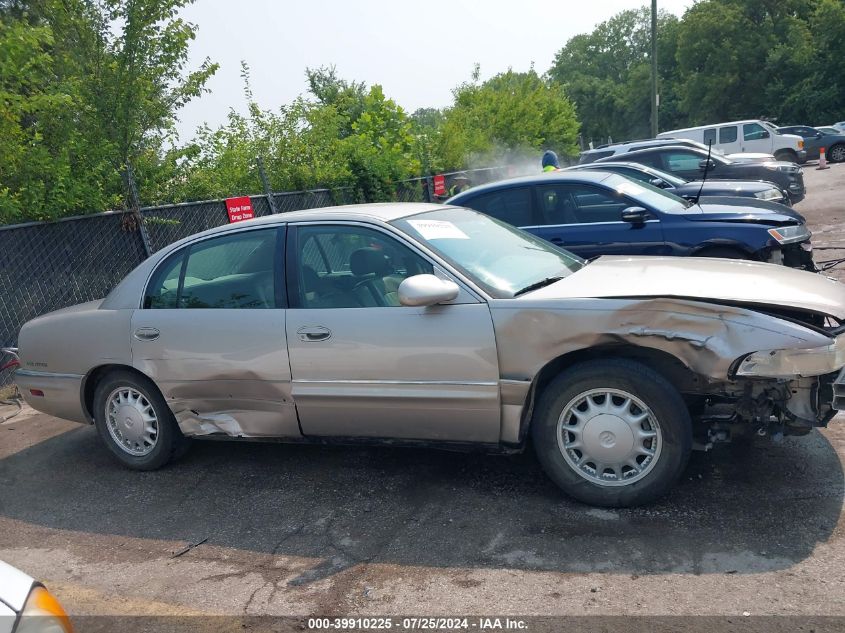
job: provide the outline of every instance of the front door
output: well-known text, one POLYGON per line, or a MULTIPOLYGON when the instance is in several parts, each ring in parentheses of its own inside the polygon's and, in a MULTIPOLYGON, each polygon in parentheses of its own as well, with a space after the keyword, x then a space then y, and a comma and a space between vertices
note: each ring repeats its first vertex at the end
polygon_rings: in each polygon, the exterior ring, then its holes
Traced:
POLYGON ((741 152, 756 153, 772 153, 772 141, 770 132, 764 127, 757 123, 747 123, 742 125, 743 135, 742 148, 741 152))
POLYGON ((557 183, 537 186, 536 193, 542 224, 528 228, 533 233, 544 239, 586 258, 602 255, 661 255, 669 253, 664 241, 659 219, 654 215, 643 224, 632 224, 621 219, 622 210, 636 204, 621 193, 594 185, 574 183, 557 183))
POLYGON ((453 303, 428 307, 405 307, 399 303, 398 286, 408 276, 435 271, 432 263, 398 237, 379 228, 357 224, 308 223, 289 228, 287 267, 289 306, 286 325, 292 375, 292 389, 303 434, 313 436, 362 437, 497 443, 500 433, 498 366, 491 315, 487 304, 465 288, 453 303))
POLYGON ((293 437, 300 435, 290 391, 290 372, 285 335, 283 266, 284 229, 265 228, 247 230, 194 242, 165 259, 151 277, 142 308, 135 311, 132 318, 132 340, 133 366, 156 381, 184 433, 192 435, 220 434, 253 437, 270 436, 293 437))

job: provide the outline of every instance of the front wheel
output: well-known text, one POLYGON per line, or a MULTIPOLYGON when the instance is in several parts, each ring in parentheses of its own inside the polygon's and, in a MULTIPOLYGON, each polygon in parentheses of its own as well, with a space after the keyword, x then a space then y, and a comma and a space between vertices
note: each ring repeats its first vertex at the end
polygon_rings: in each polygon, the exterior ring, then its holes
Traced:
POLYGON ((665 494, 679 477, 686 465, 691 450, 692 428, 689 412, 678 391, 661 375, 641 363, 620 359, 585 362, 572 367, 553 380, 541 394, 532 424, 532 439, 539 459, 546 473, 565 492, 579 501, 595 506, 626 507, 648 503, 665 494))
POLYGON ((798 157, 796 153, 790 150, 782 150, 775 153, 774 156, 777 161, 781 161, 788 162, 798 163, 798 157))
POLYGON ((189 442, 182 434, 171 411, 154 383, 145 377, 126 371, 115 371, 104 377, 96 387, 94 401, 95 425, 100 436, 113 456, 125 466, 138 470, 153 470, 161 467, 184 452, 189 442))

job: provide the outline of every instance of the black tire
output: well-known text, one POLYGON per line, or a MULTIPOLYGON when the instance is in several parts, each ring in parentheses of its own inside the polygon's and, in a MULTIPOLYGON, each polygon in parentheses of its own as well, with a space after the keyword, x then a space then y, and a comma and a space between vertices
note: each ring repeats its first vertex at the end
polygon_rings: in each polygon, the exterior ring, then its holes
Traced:
POLYGON ((826 159, 832 163, 836 163, 845 162, 845 144, 834 144, 830 149, 826 149, 826 159))
POLYGON ((798 157, 796 153, 790 150, 780 150, 775 153, 774 156, 777 161, 782 161, 789 162, 798 163, 798 157))
POLYGON ((147 378, 129 371, 118 370, 111 372, 102 378, 96 387, 94 399, 94 411, 95 425, 100 436, 112 455, 122 464, 132 469, 146 471, 158 469, 174 459, 184 454, 189 446, 189 440, 183 436, 170 409, 155 384, 147 378), (123 388, 131 388, 142 394, 152 407, 157 419, 157 433, 154 446, 150 452, 144 455, 133 455, 123 449, 109 431, 106 415, 107 400, 114 391, 123 388))
POLYGON ((753 258, 748 254, 737 248, 725 247, 709 247, 701 250, 694 254, 695 257, 701 257, 718 258, 744 260, 752 260, 753 258))
POLYGON ((688 409, 679 392, 663 376, 641 363, 625 359, 591 361, 575 365, 563 372, 547 386, 539 397, 531 428, 532 438, 536 453, 546 473, 565 493, 586 504, 609 507, 628 507, 650 503, 667 493, 682 473, 688 461, 692 444, 692 425, 688 409), (591 480, 579 473, 574 466, 569 464, 558 442, 559 420, 566 406, 581 395, 594 389, 610 389, 626 392, 638 399, 648 408, 656 421, 660 432, 660 450, 650 470, 641 478, 631 483, 603 484, 591 480))

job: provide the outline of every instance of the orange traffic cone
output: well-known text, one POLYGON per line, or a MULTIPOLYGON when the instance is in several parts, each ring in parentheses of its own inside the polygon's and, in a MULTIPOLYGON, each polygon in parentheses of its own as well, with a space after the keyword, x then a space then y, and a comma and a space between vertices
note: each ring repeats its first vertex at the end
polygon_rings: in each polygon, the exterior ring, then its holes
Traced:
POLYGON ((817 169, 818 170, 829 169, 829 166, 827 164, 825 153, 825 148, 821 146, 820 151, 819 163, 817 169))

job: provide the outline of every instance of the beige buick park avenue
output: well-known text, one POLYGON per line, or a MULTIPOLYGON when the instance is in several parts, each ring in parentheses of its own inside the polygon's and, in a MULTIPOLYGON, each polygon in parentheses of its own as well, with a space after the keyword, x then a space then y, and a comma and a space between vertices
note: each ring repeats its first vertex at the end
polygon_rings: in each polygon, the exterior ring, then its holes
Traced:
POLYGON ((20 332, 18 384, 31 407, 60 417, 94 424, 109 451, 129 468, 154 470, 184 452, 191 437, 270 438, 294 442, 371 442, 509 451, 521 451, 529 437, 547 474, 568 494, 591 505, 626 506, 648 502, 665 493, 682 473, 691 450, 748 434, 801 435, 826 424, 845 403, 845 286, 820 275, 768 264, 730 260, 606 256, 587 262, 515 228, 468 209, 440 205, 383 204, 293 212, 225 226, 189 237, 156 253, 127 276, 105 299, 50 313, 28 322, 20 332))

